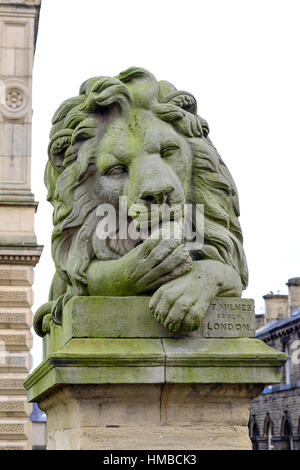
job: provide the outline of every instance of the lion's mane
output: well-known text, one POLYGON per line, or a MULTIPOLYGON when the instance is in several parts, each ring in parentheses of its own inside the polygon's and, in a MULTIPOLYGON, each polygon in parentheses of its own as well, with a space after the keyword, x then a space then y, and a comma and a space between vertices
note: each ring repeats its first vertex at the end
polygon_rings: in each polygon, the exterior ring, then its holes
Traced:
POLYGON ((148 72, 139 68, 131 68, 114 77, 97 77, 89 79, 81 86, 79 96, 66 100, 58 109, 53 117, 48 152, 49 158, 45 173, 45 181, 48 191, 48 199, 54 207, 53 220, 52 253, 58 275, 69 285, 66 293, 61 296, 60 304, 66 302, 72 295, 86 295, 86 270, 95 255, 91 241, 97 219, 95 215, 96 207, 102 202, 94 198, 91 192, 86 191, 86 184, 95 172, 95 156, 92 150, 86 152, 80 157, 79 149, 82 142, 96 137, 102 124, 104 127, 113 108, 118 107, 121 113, 129 113, 136 106, 143 106, 151 110, 159 118, 172 124, 179 134, 185 137, 192 150, 193 164, 191 181, 186 196, 187 202, 205 205, 204 247, 198 252, 198 259, 209 259, 218 260, 235 268, 240 275, 244 288, 247 284, 248 275, 247 266, 242 244, 243 240, 239 220, 239 207, 237 191, 233 180, 227 168, 208 137, 209 130, 207 124, 197 113, 197 104, 195 98, 187 92, 177 91, 173 85, 164 81, 159 82, 148 72))

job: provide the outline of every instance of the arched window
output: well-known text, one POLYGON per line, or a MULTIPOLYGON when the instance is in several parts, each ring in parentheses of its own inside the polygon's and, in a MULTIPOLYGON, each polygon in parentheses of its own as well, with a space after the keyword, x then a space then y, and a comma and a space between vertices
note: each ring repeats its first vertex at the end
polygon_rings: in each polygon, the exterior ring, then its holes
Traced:
POLYGON ((257 450, 259 449, 258 444, 259 430, 256 422, 255 415, 253 415, 250 417, 249 426, 249 435, 252 442, 252 446, 253 450, 257 450))
POLYGON ((267 450, 272 450, 274 449, 273 442, 273 423, 272 421, 269 413, 267 413, 264 423, 264 436, 267 446, 267 450))
POLYGON ((287 410, 286 409, 282 418, 281 427, 282 448, 282 450, 293 450, 293 442, 292 427, 288 414, 287 410))

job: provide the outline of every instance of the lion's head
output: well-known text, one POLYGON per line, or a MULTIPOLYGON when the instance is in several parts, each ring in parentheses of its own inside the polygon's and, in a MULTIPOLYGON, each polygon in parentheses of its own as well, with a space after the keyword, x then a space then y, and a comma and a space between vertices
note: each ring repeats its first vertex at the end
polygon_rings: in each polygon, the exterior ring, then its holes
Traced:
POLYGON ((130 242, 108 247, 98 246, 94 236, 97 223, 96 211, 99 204, 109 202, 117 207, 121 196, 127 196, 128 204, 142 204, 148 207, 152 202, 173 205, 188 203, 205 205, 204 246, 196 255, 198 259, 218 260, 233 267, 240 274, 244 288, 247 284, 247 267, 242 244, 242 234, 238 220, 239 212, 238 195, 231 175, 208 137, 209 130, 207 122, 197 115, 197 102, 190 93, 179 91, 167 81, 157 81, 152 74, 140 68, 130 68, 114 78, 106 77, 96 77, 88 80, 81 86, 79 96, 66 100, 58 109, 53 118, 48 152, 49 156, 45 174, 45 182, 48 189, 48 199, 54 207, 52 245, 52 253, 58 274, 69 286, 66 296, 87 294, 87 281, 86 270, 93 259, 98 258, 108 259, 121 256, 135 245, 130 242))

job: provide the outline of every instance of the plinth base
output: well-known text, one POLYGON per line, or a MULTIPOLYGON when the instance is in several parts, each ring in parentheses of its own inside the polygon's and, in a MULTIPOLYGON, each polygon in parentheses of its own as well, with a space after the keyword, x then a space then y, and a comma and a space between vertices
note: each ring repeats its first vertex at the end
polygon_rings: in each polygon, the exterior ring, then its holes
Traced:
POLYGON ((252 399, 262 391, 262 385, 202 384, 124 384, 120 385, 69 385, 60 387, 49 397, 39 402, 39 406, 47 413, 48 425, 48 450, 66 450, 70 449, 93 450, 136 450, 140 449, 159 450, 169 449, 204 450, 218 449, 223 450, 251 449, 248 430, 249 410, 252 399))
POLYGON ((265 384, 281 382, 281 367, 287 359, 286 355, 271 348, 254 337, 254 316, 253 301, 245 299, 225 298, 214 299, 199 330, 189 334, 178 332, 174 334, 157 323, 149 312, 149 297, 73 297, 63 311, 62 326, 52 323, 45 337, 45 360, 28 378, 24 384, 30 401, 36 401, 47 414, 48 426, 48 449, 134 450, 139 449, 161 450, 188 449, 251 449, 251 444, 248 435, 248 423, 251 400, 260 393, 265 384))

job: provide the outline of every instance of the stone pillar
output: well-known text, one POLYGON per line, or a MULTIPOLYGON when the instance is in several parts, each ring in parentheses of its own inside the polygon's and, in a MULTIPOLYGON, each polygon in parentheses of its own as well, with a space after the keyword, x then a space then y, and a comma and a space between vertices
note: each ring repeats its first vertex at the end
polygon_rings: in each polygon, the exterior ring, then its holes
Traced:
POLYGON ((211 303, 201 328, 190 334, 179 332, 174 335, 155 321, 149 310, 149 296, 133 297, 73 297, 63 310, 62 326, 50 322, 50 330, 45 336, 45 360, 28 378, 25 383, 29 400, 38 402, 40 407, 47 413, 48 449, 92 449, 96 450, 169 449, 252 449, 248 431, 249 410, 252 399, 261 392, 265 384, 281 383, 281 367, 287 359, 286 355, 271 348, 254 337, 255 333, 254 302, 250 299, 230 298, 217 298, 211 303))
POLYGON ((33 268, 39 260, 42 248, 37 244, 34 229, 34 216, 37 206, 31 191, 31 174, 30 170, 31 148, 31 129, 32 107, 31 102, 32 70, 40 4, 41 0, 0 0, 0 53, 1 57, 0 68, 0 449, 30 449, 30 419, 31 405, 27 404, 23 383, 31 368, 31 355, 32 337, 31 333, 33 293, 31 287, 33 283, 33 268))
POLYGON ((300 311, 300 277, 296 277, 289 279, 286 285, 287 285, 289 289, 288 298, 289 310, 289 314, 291 315, 296 312, 300 311))

